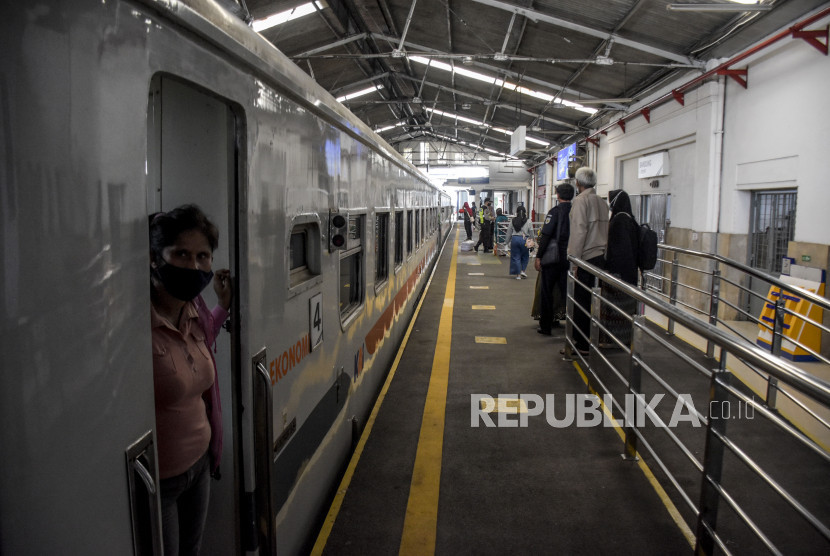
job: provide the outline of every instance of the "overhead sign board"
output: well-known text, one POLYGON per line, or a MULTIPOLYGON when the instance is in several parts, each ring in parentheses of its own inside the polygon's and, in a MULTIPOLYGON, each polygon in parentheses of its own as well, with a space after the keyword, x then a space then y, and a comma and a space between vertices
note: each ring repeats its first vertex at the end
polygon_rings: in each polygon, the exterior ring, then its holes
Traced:
POLYGON ((511 136, 511 141, 510 154, 515 155, 522 152, 526 150, 526 126, 518 126, 514 131, 511 136))

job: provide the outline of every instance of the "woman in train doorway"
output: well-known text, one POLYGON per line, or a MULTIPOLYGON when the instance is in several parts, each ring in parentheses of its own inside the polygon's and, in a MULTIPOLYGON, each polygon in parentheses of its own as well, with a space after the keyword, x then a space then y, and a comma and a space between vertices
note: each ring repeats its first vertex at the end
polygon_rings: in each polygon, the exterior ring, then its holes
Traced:
MULTIPOLYGON (((639 227, 633 215, 631 203, 628 194, 622 190, 609 191, 609 203, 611 210, 611 217, 609 222, 607 246, 605 255, 607 272, 636 287, 638 281, 637 252, 639 241, 639 227)), ((603 295, 629 318, 609 306, 604 305, 601 318, 607 329, 624 345, 630 345, 631 337, 631 326, 630 315, 637 313, 637 303, 635 299, 610 286, 603 284, 603 295)), ((600 343, 612 347, 618 347, 616 343, 608 341, 600 343)))
POLYGON ((526 210, 524 206, 517 207, 517 215, 507 227, 507 236, 506 241, 510 248, 511 257, 509 274, 517 279, 528 278, 525 272, 529 259, 529 252, 526 242, 527 238, 534 238, 532 227, 532 223, 528 220, 526 210))
POLYGON ((156 426, 160 483, 164 553, 168 555, 198 555, 207 515, 211 474, 217 476, 222 447, 221 410, 216 382, 216 367, 210 348, 227 316, 232 297, 232 287, 229 269, 211 272, 213 253, 218 244, 218 229, 196 205, 185 205, 166 213, 158 213, 150 217, 150 247, 151 315, 156 426), (212 311, 208 310, 200 294, 212 279, 219 303, 212 311))

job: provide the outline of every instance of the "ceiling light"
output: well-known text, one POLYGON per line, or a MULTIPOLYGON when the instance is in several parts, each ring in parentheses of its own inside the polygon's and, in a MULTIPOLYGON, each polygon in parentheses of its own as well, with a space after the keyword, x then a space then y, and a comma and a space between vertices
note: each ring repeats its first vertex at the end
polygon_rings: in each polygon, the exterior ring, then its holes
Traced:
POLYGON ((600 55, 601 56, 597 56, 594 62, 598 65, 612 65, 614 64, 614 60, 608 56, 604 56, 600 55))
POLYGON ((422 103, 422 99, 419 97, 416 96, 411 99, 411 103, 416 104, 420 104, 422 103))
POLYGON ((462 63, 465 65, 470 65, 472 64, 474 60, 472 56, 464 56, 462 60, 462 63))
MULTIPOLYGON (((488 83, 508 90, 535 97, 545 101, 550 102, 554 97, 549 94, 519 86, 516 84, 463 68, 457 66, 454 68, 448 64, 420 56, 409 56, 408 60, 426 65, 431 68, 441 69, 445 71, 451 72, 488 83)), ((590 114, 597 113, 596 109, 583 106, 577 103, 564 100, 564 104, 574 109, 590 114)))
POLYGON ((395 49, 391 51, 391 54, 392 58, 401 58, 405 56, 405 52, 401 49, 395 49))
POLYGON ((375 85, 367 88, 356 92, 341 96, 336 99, 339 102, 343 102, 358 97, 368 94, 372 93, 384 87, 383 85, 375 85))
POLYGON ((503 53, 499 52, 501 53, 496 53, 493 57, 494 62, 495 61, 500 61, 498 62, 506 61, 509 59, 507 55, 503 53))
POLYGON ((469 103, 463 103, 461 106, 462 109, 464 110, 468 110, 471 108, 471 104, 469 103))
POLYGON ((681 3, 679 4, 668 4, 666 9, 674 11, 720 12, 757 12, 768 11, 772 9, 773 5, 743 4, 703 4, 681 3))
POLYGON ((322 11, 323 7, 319 2, 310 2, 292 9, 277 13, 267 17, 254 21, 250 24, 254 31, 259 32, 264 30, 287 22, 312 13, 318 9, 322 11))

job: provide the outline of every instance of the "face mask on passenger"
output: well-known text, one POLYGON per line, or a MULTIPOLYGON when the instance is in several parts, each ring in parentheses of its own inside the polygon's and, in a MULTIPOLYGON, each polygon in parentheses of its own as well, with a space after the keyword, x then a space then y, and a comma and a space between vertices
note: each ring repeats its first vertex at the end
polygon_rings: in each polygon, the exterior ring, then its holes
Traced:
POLYGON ((164 263, 153 271, 155 275, 167 291, 174 297, 182 301, 190 301, 200 294, 203 289, 209 284, 213 276, 213 271, 207 272, 197 269, 178 267, 168 263, 164 263))

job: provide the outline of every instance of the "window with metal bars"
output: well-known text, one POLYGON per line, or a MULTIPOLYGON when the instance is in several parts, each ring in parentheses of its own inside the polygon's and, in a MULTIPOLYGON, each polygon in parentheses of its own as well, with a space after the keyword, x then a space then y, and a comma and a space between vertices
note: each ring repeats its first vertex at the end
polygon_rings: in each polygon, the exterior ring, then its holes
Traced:
POLYGON ((794 240, 796 202, 797 194, 793 189, 783 191, 761 191, 753 192, 752 197, 750 232, 750 264, 755 268, 772 273, 780 273, 782 266, 782 258, 787 255, 789 241, 794 240))

